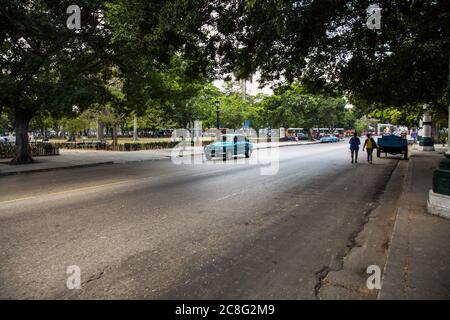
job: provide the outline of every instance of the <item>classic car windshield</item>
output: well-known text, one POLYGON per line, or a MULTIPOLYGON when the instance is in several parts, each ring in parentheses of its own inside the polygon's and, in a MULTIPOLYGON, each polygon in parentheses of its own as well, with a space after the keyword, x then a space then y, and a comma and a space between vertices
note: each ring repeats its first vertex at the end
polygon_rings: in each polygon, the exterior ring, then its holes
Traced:
MULTIPOLYGON (((226 140, 227 142, 231 142, 235 141, 236 138, 236 141, 243 141, 244 139, 245 138, 241 136, 225 135, 226 140)), ((217 140, 219 141, 222 141, 223 137, 222 139, 217 140)))

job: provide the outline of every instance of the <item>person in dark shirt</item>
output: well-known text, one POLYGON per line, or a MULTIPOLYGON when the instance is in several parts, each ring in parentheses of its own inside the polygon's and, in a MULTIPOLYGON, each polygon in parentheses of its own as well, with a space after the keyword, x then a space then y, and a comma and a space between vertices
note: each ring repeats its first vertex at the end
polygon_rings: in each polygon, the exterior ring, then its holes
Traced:
POLYGON ((351 163, 357 163, 358 161, 358 157, 359 147, 361 143, 359 138, 358 137, 357 132, 354 132, 354 136, 349 140, 351 155, 351 163))

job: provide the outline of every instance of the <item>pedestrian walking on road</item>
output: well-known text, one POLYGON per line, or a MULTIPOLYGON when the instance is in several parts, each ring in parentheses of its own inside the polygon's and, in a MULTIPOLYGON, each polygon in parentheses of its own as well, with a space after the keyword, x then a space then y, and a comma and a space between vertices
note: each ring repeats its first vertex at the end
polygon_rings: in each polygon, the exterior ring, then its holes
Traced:
POLYGON ((355 133, 354 131, 354 136, 349 140, 351 155, 351 163, 356 163, 358 162, 358 158, 359 148, 361 143, 359 138, 356 131, 355 133))
POLYGON ((368 163, 372 164, 373 162, 373 150, 377 148, 379 148, 378 147, 375 141, 371 136, 371 134, 367 134, 367 140, 366 138, 363 148, 363 152, 365 148, 367 151, 367 159, 368 163))
POLYGON ((418 135, 416 130, 414 128, 411 134, 411 138, 414 140, 414 144, 418 143, 417 142, 417 137, 418 135))

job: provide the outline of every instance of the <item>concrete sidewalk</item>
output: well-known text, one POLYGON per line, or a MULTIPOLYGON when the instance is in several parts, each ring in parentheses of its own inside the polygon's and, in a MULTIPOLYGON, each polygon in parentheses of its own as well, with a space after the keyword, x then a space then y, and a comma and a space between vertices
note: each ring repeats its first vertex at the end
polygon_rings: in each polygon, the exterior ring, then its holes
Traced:
MULTIPOLYGON (((64 169, 87 167, 110 164, 160 160, 166 160, 174 156, 202 155, 203 151, 202 147, 188 147, 183 151, 180 149, 162 149, 139 151, 122 152, 116 151, 75 150, 60 150, 60 156, 36 157, 36 163, 16 166, 9 166, 10 159, 0 159, 0 176, 4 176, 25 173, 40 172, 64 169)), ((297 142, 264 143, 254 144, 255 150, 278 146, 283 147, 316 144, 321 142, 315 141, 301 141, 297 142)))
POLYGON ((437 148, 438 152, 425 152, 415 151, 410 160, 404 186, 403 194, 399 202, 394 228, 389 247, 389 251, 382 284, 382 288, 379 294, 378 299, 450 299, 450 220, 428 214, 426 206, 428 198, 428 193, 432 186, 432 175, 443 155, 444 148, 437 148))
POLYGON ((367 220, 363 227, 349 242, 348 251, 342 258, 342 264, 324 275, 320 284, 318 297, 322 299, 450 299, 450 221, 427 213, 428 192, 432 187, 432 175, 447 148, 436 146, 436 152, 424 152, 413 149, 409 161, 399 161, 377 203, 369 204, 371 208, 365 213, 367 220), (379 266, 382 278, 381 290, 370 290, 367 285, 368 275, 367 270, 369 266, 379 266))

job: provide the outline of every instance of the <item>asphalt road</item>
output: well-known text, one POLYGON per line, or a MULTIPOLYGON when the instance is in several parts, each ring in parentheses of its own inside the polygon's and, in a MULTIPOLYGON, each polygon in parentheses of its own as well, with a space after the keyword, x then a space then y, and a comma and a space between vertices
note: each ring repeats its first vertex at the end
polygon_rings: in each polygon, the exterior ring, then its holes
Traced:
MULTIPOLYGON (((362 157, 357 165, 351 164, 346 141, 336 144, 283 147, 264 158, 265 149, 254 153, 252 160, 240 159, 224 164, 220 161, 192 164, 175 164, 169 160, 162 160, 20 175, 0 178, 0 298, 82 299, 86 298, 207 299, 315 299, 320 281, 327 271, 340 269, 343 258, 366 221, 366 214, 378 205, 377 200, 397 164, 397 159, 375 159, 373 166, 367 164, 362 157), (81 290, 69 290, 66 286, 67 266, 78 265, 81 271, 81 290)), ((176 160, 203 162, 197 157, 176 160)))

